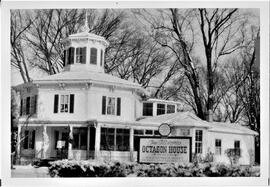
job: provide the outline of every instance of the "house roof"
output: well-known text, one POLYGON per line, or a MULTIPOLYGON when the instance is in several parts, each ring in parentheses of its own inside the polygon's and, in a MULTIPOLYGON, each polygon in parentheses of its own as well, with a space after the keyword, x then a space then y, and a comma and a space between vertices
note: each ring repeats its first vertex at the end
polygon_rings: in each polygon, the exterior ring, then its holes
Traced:
POLYGON ((182 104, 182 103, 177 101, 165 100, 153 98, 149 98, 146 102, 156 102, 163 103, 178 104, 182 104))
POLYGON ((208 128, 209 130, 210 131, 215 132, 234 133, 243 134, 254 135, 258 135, 258 133, 245 127, 235 123, 229 123, 213 122, 209 122, 202 120, 199 118, 194 114, 190 112, 177 112, 179 113, 166 114, 153 117, 149 117, 142 119, 138 120, 139 123, 150 124, 155 125, 159 125, 163 123, 167 123, 173 126, 192 127, 199 127, 208 128))
POLYGON ((90 82, 108 85, 113 85, 117 86, 130 87, 134 88, 143 89, 142 88, 139 84, 126 80, 104 73, 89 71, 65 71, 60 73, 40 78, 37 79, 32 82, 40 84, 43 83, 48 83, 67 82, 90 82))
POLYGON ((209 128, 210 126, 207 122, 202 120, 199 118, 194 114, 190 112, 177 112, 179 113, 166 114, 153 117, 148 117, 140 120, 137 122, 148 124, 159 125, 163 123, 167 123, 173 126, 193 127, 202 127, 209 128))
POLYGON ((227 132, 231 133, 230 132, 242 134, 257 135, 259 134, 257 132, 250 129, 239 124, 235 123, 231 123, 217 122, 212 122, 210 123, 209 123, 211 127, 209 130, 209 131, 222 132, 227 132))

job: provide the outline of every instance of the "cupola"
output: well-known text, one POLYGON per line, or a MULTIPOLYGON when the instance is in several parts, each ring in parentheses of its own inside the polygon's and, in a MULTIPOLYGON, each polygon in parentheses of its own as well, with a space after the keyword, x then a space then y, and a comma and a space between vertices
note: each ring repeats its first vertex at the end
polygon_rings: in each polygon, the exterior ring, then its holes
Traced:
POLYGON ((65 39, 63 40, 64 48, 64 71, 85 71, 104 72, 104 56, 106 47, 108 47, 109 43, 104 37, 96 35, 92 33, 89 33, 89 30, 87 18, 87 14, 86 13, 85 23, 79 33, 74 34, 70 35, 65 39))

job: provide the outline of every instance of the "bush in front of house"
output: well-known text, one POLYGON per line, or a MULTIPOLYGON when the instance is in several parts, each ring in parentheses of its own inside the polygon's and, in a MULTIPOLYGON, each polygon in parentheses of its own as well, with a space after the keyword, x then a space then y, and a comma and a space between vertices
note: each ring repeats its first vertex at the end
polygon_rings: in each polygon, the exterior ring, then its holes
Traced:
POLYGON ((64 160, 57 160, 59 161, 50 162, 51 166, 49 168, 49 173, 51 177, 125 177, 130 174, 134 172, 133 169, 133 164, 127 163, 121 163, 116 161, 114 162, 106 162, 86 161, 64 160))
POLYGON ((207 163, 203 163, 193 164, 195 163, 181 164, 177 163, 171 164, 148 164, 130 163, 114 161, 115 162, 107 162, 85 161, 64 160, 56 161, 50 163, 49 172, 50 176, 55 177, 127 177, 131 176, 144 177, 260 177, 260 171, 259 167, 245 166, 233 166, 222 164, 207 163))

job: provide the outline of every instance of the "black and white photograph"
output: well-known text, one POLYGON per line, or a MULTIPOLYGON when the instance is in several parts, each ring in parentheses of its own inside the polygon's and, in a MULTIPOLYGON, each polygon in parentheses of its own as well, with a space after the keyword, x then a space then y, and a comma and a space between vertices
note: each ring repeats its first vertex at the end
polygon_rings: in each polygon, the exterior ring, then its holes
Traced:
POLYGON ((268 110, 269 100, 269 74, 268 70, 269 62, 265 36, 269 28, 261 25, 266 14, 264 8, 253 6, 241 7, 232 5, 228 7, 219 5, 206 7, 201 3, 193 7, 175 5, 138 7, 114 5, 110 6, 65 6, 63 1, 63 6, 47 7, 8 6, 9 43, 1 46, 9 46, 6 61, 2 61, 8 69, 2 71, 9 71, 10 80, 5 101, 9 107, 2 108, 2 116, 6 115, 3 110, 9 110, 6 135, 9 140, 1 144, 7 144, 8 150, 1 149, 2 153, 7 152, 9 160, 5 164, 8 168, 10 180, 35 178, 35 181, 54 178, 60 181, 70 178, 84 178, 86 185, 89 178, 105 182, 112 178, 119 179, 118 186, 127 186, 120 180, 127 178, 134 180, 148 178, 158 178, 166 180, 170 177, 180 184, 182 179, 215 178, 252 180, 251 184, 266 184, 269 158, 269 116, 268 110), (268 96, 262 101, 262 89, 268 96), (262 85, 262 76, 267 83, 262 85), (266 117, 261 116, 262 112, 266 117))

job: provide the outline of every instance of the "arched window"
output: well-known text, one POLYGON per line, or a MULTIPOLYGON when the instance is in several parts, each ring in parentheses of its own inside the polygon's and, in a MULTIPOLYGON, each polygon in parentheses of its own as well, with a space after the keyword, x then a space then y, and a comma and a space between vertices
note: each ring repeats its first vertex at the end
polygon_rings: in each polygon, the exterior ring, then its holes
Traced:
POLYGON ((91 48, 90 51, 90 64, 97 64, 97 49, 95 48, 91 48))
POLYGON ((82 47, 84 48, 76 48, 76 63, 80 63, 85 64, 86 62, 86 47, 82 47))
POLYGON ((103 50, 101 48, 100 55, 100 66, 104 65, 103 64, 103 50))

